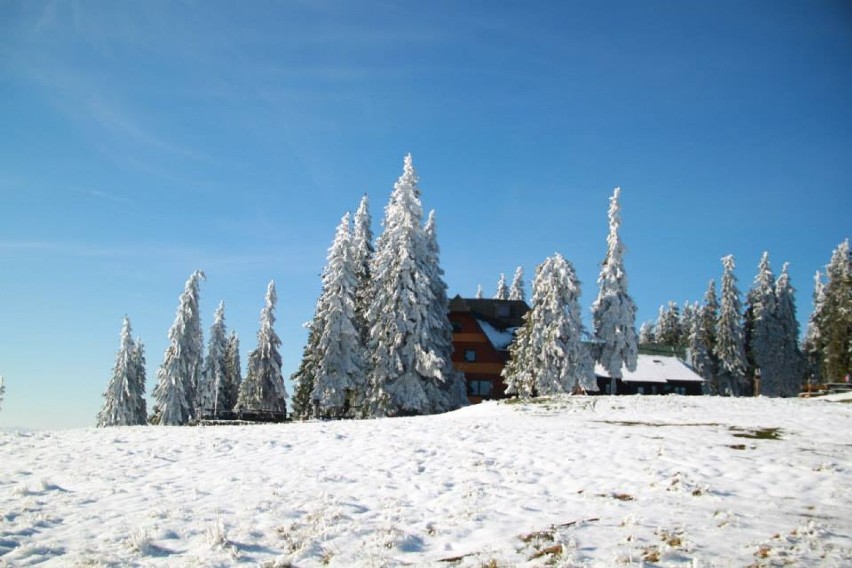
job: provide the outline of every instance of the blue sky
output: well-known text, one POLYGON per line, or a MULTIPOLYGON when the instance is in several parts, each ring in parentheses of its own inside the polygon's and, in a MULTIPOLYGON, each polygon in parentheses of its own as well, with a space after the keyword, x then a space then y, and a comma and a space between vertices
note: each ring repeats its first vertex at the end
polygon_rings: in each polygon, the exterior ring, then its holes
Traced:
POLYGON ((812 274, 826 264, 834 247, 850 235, 852 141, 852 10, 847 2, 742 2, 320 2, 0 2, 0 372, 8 381, 0 425, 59 428, 93 425, 112 366, 125 313, 147 346, 150 393, 185 279, 197 267, 208 274, 201 293, 205 334, 219 299, 225 300, 227 324, 241 335, 244 356, 253 346, 266 283, 274 278, 279 289, 278 330, 288 376, 298 364, 328 247, 341 215, 368 193, 377 233, 383 208, 409 151, 420 174, 424 206, 437 212, 442 261, 451 294, 472 295, 480 282, 490 295, 500 274, 522 264, 530 281, 535 265, 557 250, 573 262, 584 285, 583 306, 587 313, 596 293, 597 267, 605 252, 606 209, 613 187, 621 185, 626 266, 640 321, 654 318, 661 302, 700 299, 710 278, 720 278, 722 255, 735 254, 741 289, 750 286, 761 252, 768 249, 776 273, 789 260, 803 325, 811 309, 812 274))

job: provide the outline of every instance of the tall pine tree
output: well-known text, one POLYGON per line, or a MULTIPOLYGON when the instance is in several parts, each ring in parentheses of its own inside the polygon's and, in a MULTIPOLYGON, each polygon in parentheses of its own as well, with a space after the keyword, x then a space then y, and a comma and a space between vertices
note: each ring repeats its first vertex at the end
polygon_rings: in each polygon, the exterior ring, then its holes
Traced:
POLYGON ((136 399, 136 411, 135 424, 147 424, 148 420, 147 411, 147 403, 145 395, 146 387, 146 365, 145 350, 144 343, 138 336, 134 342, 134 347, 131 356, 132 363, 135 369, 135 381, 134 388, 136 399))
POLYGON ((723 267, 723 274, 721 284, 721 297, 720 314, 717 323, 715 353, 719 363, 717 379, 719 393, 739 396, 742 392, 746 369, 746 362, 743 338, 742 315, 742 305, 734 274, 735 264, 733 256, 729 255, 722 259, 723 267))
POLYGON ((824 378, 829 381, 840 382, 849 374, 852 363, 852 260, 848 238, 834 250, 830 262, 826 268, 827 280, 823 290, 824 297, 819 325, 822 335, 822 357, 824 378))
MULTIPOLYGON (((448 319, 449 303, 443 269, 440 264, 440 249, 437 237, 436 215, 433 209, 429 214, 424 228, 427 254, 424 260, 424 271, 428 274, 432 290, 432 305, 424 334, 431 344, 429 350, 436 353, 451 354, 453 350, 452 325, 448 319)), ((464 374, 455 370, 449 360, 449 354, 446 359, 436 362, 440 367, 435 371, 431 371, 432 380, 427 382, 427 390, 430 396, 435 402, 436 411, 443 412, 466 406, 468 402, 464 374)))
POLYGON ((364 392, 364 349, 356 324, 356 301, 357 279, 349 225, 350 221, 348 212, 341 219, 327 257, 327 264, 322 276, 323 286, 316 316, 322 323, 322 332, 318 341, 318 353, 317 370, 311 396, 320 418, 342 418, 349 415, 356 393, 364 392))
POLYGON ((617 380, 623 376, 623 368, 635 372, 638 355, 638 345, 635 324, 636 306, 628 292, 628 282, 623 260, 624 247, 619 235, 621 220, 619 199, 620 195, 620 188, 615 188, 608 211, 609 229, 607 240, 607 255, 603 262, 598 280, 599 294, 592 307, 595 334, 600 344, 598 359, 611 378, 611 393, 615 394, 617 380))
POLYGON ((824 344, 823 335, 820 327, 823 317, 823 311, 825 299, 824 288, 820 272, 816 271, 814 278, 813 309, 808 324, 802 346, 803 353, 806 360, 808 380, 811 384, 818 384, 822 382, 822 352, 824 344))
POLYGON ((438 382, 442 382, 453 373, 449 351, 441 347, 431 335, 437 326, 449 326, 446 309, 440 314, 435 313, 436 307, 435 291, 432 281, 439 272, 431 263, 426 234, 422 225, 422 208, 417 177, 410 154, 405 157, 403 173, 395 185, 385 212, 382 235, 378 239, 371 266, 372 282, 372 300, 367 316, 370 333, 368 348, 370 355, 368 380, 370 416, 424 414, 441 411, 441 401, 432 398, 438 382))
POLYGON ((748 302, 744 332, 747 360, 753 373, 760 368, 760 391, 764 396, 776 397, 780 395, 783 369, 779 359, 781 332, 778 320, 775 287, 775 278, 770 266, 768 253, 764 252, 759 263, 758 270, 748 296, 748 302))
POLYGON ((239 391, 242 380, 240 354, 240 343, 239 338, 236 332, 233 330, 228 338, 225 356, 225 366, 224 385, 220 385, 220 402, 224 410, 230 411, 234 409, 238 400, 239 391))
POLYGON ((163 362, 158 372, 158 383, 153 393, 156 402, 153 420, 158 425, 184 425, 197 416, 197 389, 203 361, 203 343, 199 307, 199 293, 200 283, 205 277, 202 271, 195 271, 187 280, 184 291, 180 297, 176 318, 169 332, 169 345, 166 349, 163 362))
POLYGON ((134 356, 136 347, 131 334, 131 327, 129 319, 125 316, 122 326, 120 348, 117 354, 112 376, 104 394, 104 404, 97 417, 97 427, 140 425, 145 423, 145 416, 139 417, 139 398, 144 393, 139 392, 140 381, 144 386, 144 378, 141 382, 138 377, 139 369, 134 356))
POLYGON ((286 401, 287 395, 281 370, 282 360, 279 351, 281 341, 274 329, 275 317, 274 313, 277 301, 277 296, 274 281, 270 281, 266 291, 265 305, 261 312, 260 321, 260 328, 257 335, 257 348, 250 353, 246 378, 241 384, 236 408, 238 411, 275 413, 286 417, 286 401))
POLYGON ((777 317, 780 335, 779 342, 779 354, 781 374, 780 378, 779 395, 787 397, 796 396, 801 390, 806 368, 805 361, 798 344, 800 329, 796 316, 795 291, 790 281, 788 263, 785 263, 775 285, 777 317))
POLYGON ((366 345, 369 335, 369 331, 367 327, 366 316, 367 309, 371 300, 371 282, 370 265, 374 251, 372 227, 372 220, 369 209, 369 202, 366 193, 362 198, 354 217, 352 237, 353 259, 356 281, 355 304, 355 324, 360 336, 362 344, 366 345))
POLYGON ((228 406, 227 377, 227 363, 226 359, 228 346, 224 314, 224 302, 222 301, 217 308, 214 317, 214 322, 210 329, 207 352, 202 371, 199 393, 201 416, 216 419, 220 417, 222 412, 230 412, 233 408, 228 406))

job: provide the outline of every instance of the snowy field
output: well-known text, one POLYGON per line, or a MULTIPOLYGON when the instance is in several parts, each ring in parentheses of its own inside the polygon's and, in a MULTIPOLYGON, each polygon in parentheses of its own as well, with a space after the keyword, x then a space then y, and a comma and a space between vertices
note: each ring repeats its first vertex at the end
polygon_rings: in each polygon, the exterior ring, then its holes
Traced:
POLYGON ((489 403, 434 417, 236 427, 138 427, 26 433, 0 432, 0 566, 269 566, 717 566, 852 566, 852 404, 814 400, 728 399, 701 397, 573 397, 530 405, 489 403))

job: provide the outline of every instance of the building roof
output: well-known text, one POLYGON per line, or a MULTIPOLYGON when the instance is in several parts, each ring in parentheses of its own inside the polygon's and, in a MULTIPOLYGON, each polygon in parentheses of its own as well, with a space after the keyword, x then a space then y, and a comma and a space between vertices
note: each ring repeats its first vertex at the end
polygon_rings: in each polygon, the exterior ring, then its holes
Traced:
MULTIPOLYGON (((670 382, 704 382, 704 379, 678 358, 659 355, 646 355, 640 354, 637 358, 637 366, 635 371, 631 372, 626 369, 623 370, 622 382, 643 382, 664 384, 670 382)), ((598 377, 611 378, 603 367, 598 362, 595 366, 595 373, 598 377)))
POLYGON ((516 328, 523 325, 523 317, 530 309, 526 302, 519 300, 509 300, 466 298, 461 298, 458 294, 449 303, 450 312, 469 312, 478 320, 484 320, 498 330, 503 331, 509 328, 516 328))

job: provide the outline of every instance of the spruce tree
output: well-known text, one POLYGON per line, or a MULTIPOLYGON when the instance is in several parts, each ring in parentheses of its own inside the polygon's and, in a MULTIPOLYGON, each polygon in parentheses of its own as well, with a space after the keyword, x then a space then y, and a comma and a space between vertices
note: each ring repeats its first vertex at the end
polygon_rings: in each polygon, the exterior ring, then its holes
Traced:
POLYGON ((607 255, 603 262, 598 280, 599 294, 592 307, 595 334, 600 344, 598 359, 611 378, 611 393, 615 394, 617 380, 623 376, 623 368, 635 372, 638 355, 638 348, 635 321, 636 306, 628 292, 628 282, 623 260, 624 248, 618 232, 621 222, 619 198, 621 188, 615 188, 608 211, 609 231, 607 242, 607 255))
POLYGON ((692 320, 692 326, 688 339, 688 347, 692 366, 699 375, 705 379, 705 389, 709 391, 708 385, 712 379, 712 369, 713 367, 710 348, 705 328, 703 324, 703 313, 707 306, 702 306, 696 310, 696 316, 692 320))
POLYGON ((523 270, 521 266, 517 266, 510 289, 509 294, 509 300, 518 301, 526 301, 525 286, 523 278, 523 270))
POLYGON ((348 415, 356 392, 363 392, 363 366, 364 351, 355 322, 356 318, 355 311, 357 282, 353 251, 349 226, 351 220, 347 212, 340 221, 327 257, 327 264, 322 276, 323 286, 316 316, 322 323, 322 332, 319 337, 317 370, 311 397, 321 418, 342 418, 348 415))
POLYGON ((495 294, 493 298, 499 300, 505 300, 509 299, 509 289, 506 283, 505 274, 501 273, 498 281, 495 294))
POLYGON ((137 337, 134 343, 134 348, 131 355, 131 359, 135 370, 134 376, 135 380, 133 387, 136 400, 136 411, 134 424, 143 425, 148 424, 147 409, 147 404, 145 395, 146 387, 146 363, 144 343, 142 342, 141 338, 137 337))
POLYGON ((715 282, 712 278, 708 283, 708 287, 705 293, 702 306, 699 313, 701 339, 707 350, 707 359, 699 372, 705 380, 704 387, 705 394, 719 394, 716 378, 718 370, 718 360, 715 354, 716 338, 716 332, 719 310, 719 303, 716 295, 715 282))
POLYGON ((261 312, 260 321, 260 328, 257 335, 257 348, 250 353, 246 378, 241 384, 236 407, 237 411, 277 413, 286 417, 286 403, 287 395, 281 370, 282 360, 279 351, 281 341, 274 329, 275 317, 274 313, 277 301, 277 296, 274 281, 270 281, 267 288, 264 307, 261 312))
POLYGON ((367 327, 366 316, 367 309, 371 300, 371 282, 370 265, 374 252, 372 226, 372 220, 369 210, 369 203, 366 193, 362 198, 354 217, 352 238, 353 258, 353 264, 355 268, 356 285, 355 302, 355 324, 360 336, 362 345, 366 345, 369 334, 367 327))
POLYGON ((819 325, 822 335, 822 353, 824 378, 830 382, 840 382, 850 373, 852 350, 852 261, 848 238, 834 250, 830 262, 826 268, 827 281, 823 290, 824 297, 819 325))
POLYGON ((141 422, 138 415, 140 395, 138 385, 140 381, 137 376, 139 370, 134 356, 136 348, 131 333, 130 319, 125 316, 122 326, 120 348, 117 354, 112 376, 104 394, 104 404, 97 417, 97 427, 138 425, 145 423, 144 418, 141 422))
POLYGON ((523 396, 550 395, 561 393, 571 393, 577 390, 597 390, 591 355, 582 340, 583 330, 579 305, 580 285, 572 265, 558 253, 546 260, 537 270, 533 286, 533 305, 519 336, 521 342, 513 354, 519 356, 518 360, 509 363, 503 375, 511 391, 523 396))
POLYGON ((476 291, 475 296, 476 299, 483 299, 484 295, 483 289, 481 284, 479 284, 476 291))
POLYGON ((534 355, 532 347, 532 331, 535 327, 534 312, 530 309, 523 317, 523 325, 516 331, 514 339, 509 347, 509 359, 501 372, 506 388, 505 392, 509 395, 515 395, 523 399, 527 399, 537 396, 533 367, 534 355))
POLYGON ((222 301, 217 308, 214 317, 214 322, 210 329, 207 352, 201 375, 201 383, 199 389, 201 416, 218 419, 222 412, 230 412, 233 406, 228 406, 227 379, 227 363, 226 359, 228 346, 224 315, 224 302, 222 301))
POLYGON ((653 321, 645 321, 640 327, 638 339, 638 344, 643 345, 653 344, 656 342, 655 335, 655 325, 653 321))
POLYGON ((742 314, 742 304, 734 273, 735 263, 732 254, 722 258, 723 268, 723 273, 721 285, 721 298, 720 313, 716 329, 716 336, 715 355, 719 363, 717 378, 719 393, 739 396, 743 390, 743 385, 746 369, 746 363, 743 339, 742 314))
POLYGON ((761 393, 767 396, 777 396, 780 385, 777 370, 775 366, 778 353, 778 333, 775 288, 775 277, 771 270, 768 253, 763 252, 753 284, 747 295, 746 310, 744 316, 744 342, 748 365, 746 376, 753 376, 756 369, 760 369, 761 383, 761 393))
POLYGON ((308 420, 317 417, 312 395, 315 383, 319 357, 319 340, 321 336, 322 326, 316 315, 320 307, 318 302, 313 320, 304 325, 308 330, 308 336, 298 368, 291 376, 291 380, 294 386, 294 393, 292 399, 293 417, 300 420, 308 420))
POLYGON ((660 306, 658 318, 655 328, 655 338, 657 344, 677 348, 683 344, 683 331, 681 321, 680 309, 674 301, 669 301, 666 307, 660 306))
POLYGON ((0 410, 2 410, 2 404, 4 399, 5 393, 5 384, 4 379, 1 375, 0 378, 0 410))
POLYGON ((813 309, 808 324, 802 346, 802 350, 806 360, 808 380, 814 384, 822 383, 822 353, 824 342, 820 326, 823 316, 823 311, 825 299, 824 288, 820 272, 816 271, 814 278, 813 309))
POLYGON ((438 326, 449 326, 446 307, 441 315, 436 314, 436 300, 433 280, 440 270, 432 264, 426 233, 422 225, 422 211, 416 174, 409 154, 405 159, 403 173, 395 185, 385 212, 382 235, 378 239, 371 266, 372 282, 372 301, 366 315, 370 331, 369 346, 369 416, 424 414, 440 411, 440 401, 432 399, 437 383, 446 381, 453 371, 450 358, 451 352, 440 346, 432 335, 438 326))
POLYGON ((199 309, 199 291, 200 283, 205 277, 202 271, 195 271, 187 280, 184 291, 180 297, 176 318, 169 332, 169 344, 165 351, 164 360, 158 372, 158 383, 153 394, 156 401, 154 416, 154 423, 162 425, 184 425, 197 416, 197 387, 203 361, 203 340, 199 309))
POLYGON ((800 328, 796 317, 795 290, 791 285, 788 268, 789 264, 785 263, 775 285, 777 317, 780 335, 779 340, 779 367, 781 371, 779 391, 779 395, 786 397, 797 396, 801 390, 806 368, 805 361, 798 344, 800 328))
POLYGON ((220 386, 220 400, 223 410, 228 411, 232 411, 237 404, 240 386, 242 381, 240 354, 240 343, 239 338, 236 332, 232 331, 227 341, 227 346, 225 354, 225 367, 224 384, 220 386))
MULTIPOLYGON (((428 350, 438 353, 452 353, 453 349, 452 325, 448 319, 449 303, 443 269, 440 264, 440 249, 437 237, 436 215, 433 209, 429 214, 424 228, 427 254, 424 258, 423 269, 429 276, 432 292, 432 305, 424 334, 431 345, 428 350)), ((448 357, 439 362, 441 368, 424 373, 433 377, 432 381, 427 381, 427 390, 430 397, 435 403, 436 412, 444 412, 468 405, 467 391, 464 379, 464 374, 455 370, 448 355, 448 357)))

